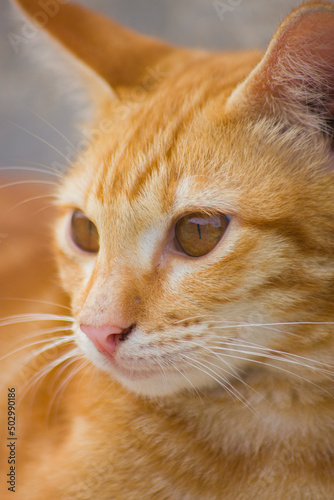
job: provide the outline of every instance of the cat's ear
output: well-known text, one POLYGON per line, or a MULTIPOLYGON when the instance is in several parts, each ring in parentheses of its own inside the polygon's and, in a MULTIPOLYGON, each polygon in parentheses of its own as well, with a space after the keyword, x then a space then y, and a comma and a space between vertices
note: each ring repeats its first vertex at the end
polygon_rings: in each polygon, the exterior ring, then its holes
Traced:
POLYGON ((76 4, 71 3, 67 0, 15 0, 34 24, 44 29, 52 39, 63 47, 72 57, 90 78, 99 80, 105 83, 117 93, 128 88, 139 84, 148 68, 152 68, 162 57, 173 50, 168 44, 147 36, 143 36, 121 26, 109 19, 76 4))
POLYGON ((245 81, 237 87, 228 100, 228 107, 234 109, 247 107, 251 109, 268 106, 272 110, 276 104, 292 120, 299 119, 317 127, 332 128, 334 117, 334 5, 326 2, 312 2, 297 9, 281 24, 273 38, 262 60, 245 81))

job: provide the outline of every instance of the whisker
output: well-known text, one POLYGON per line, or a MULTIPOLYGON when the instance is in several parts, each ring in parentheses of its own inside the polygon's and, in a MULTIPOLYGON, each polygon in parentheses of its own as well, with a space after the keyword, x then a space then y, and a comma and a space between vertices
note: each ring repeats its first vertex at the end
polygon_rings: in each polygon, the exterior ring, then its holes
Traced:
POLYGON ((177 321, 172 324, 177 324, 187 321, 194 319, 203 318, 207 317, 207 315, 206 315, 202 314, 204 315, 199 315, 185 318, 177 321))
MULTIPOLYGON (((269 356, 274 353, 278 355, 271 358, 284 361, 290 361, 285 358, 281 356, 286 356, 290 358, 294 358, 298 360, 302 360, 316 364, 328 368, 328 372, 334 369, 334 365, 332 365, 299 355, 262 346, 242 339, 238 340, 234 340, 226 339, 229 345, 235 345, 239 347, 243 347, 253 349, 257 351, 263 351, 267 354, 263 354, 263 356, 269 356)), ((216 347, 215 345, 215 349, 220 349, 228 351, 234 351, 234 349, 223 346, 224 347, 216 347)), ((299 364, 302 366, 309 367, 303 363, 294 363, 299 364)), ((226 343, 223 341, 219 340, 219 343, 226 343)), ((246 353, 251 354, 249 351, 245 351, 246 353)))
POLYGON ((62 304, 57 303, 38 299, 22 298, 16 298, 18 297, 13 298, 9 297, 3 298, 0 297, 0 300, 13 301, 32 302, 41 304, 50 305, 62 308, 69 310, 71 310, 71 308, 62 304))
POLYGON ((76 153, 79 153, 78 149, 75 146, 69 139, 54 126, 48 121, 46 119, 30 108, 28 107, 26 107, 32 114, 40 120, 47 125, 61 137, 67 144, 71 146, 76 153))
POLYGON ((156 361, 163 376, 165 383, 167 384, 168 382, 166 374, 166 372, 163 365, 164 365, 164 363, 159 361, 159 359, 156 359, 156 361))
MULTIPOLYGON (((61 383, 58 387, 53 393, 52 397, 49 402, 46 415, 46 420, 48 421, 51 415, 52 409, 53 404, 56 402, 57 398, 61 399, 61 396, 66 389, 69 384, 70 380, 74 378, 74 376, 88 364, 88 360, 83 359, 80 365, 78 366, 75 365, 69 374, 63 379, 61 383)), ((57 373, 57 378, 60 378, 64 372, 70 365, 78 362, 83 355, 79 353, 75 355, 66 362, 63 363, 63 366, 61 366, 57 373)), ((55 410, 57 412, 57 406, 55 410)))
MULTIPOLYGON (((7 209, 6 215, 10 214, 13 211, 23 205, 30 202, 45 198, 52 198, 56 199, 56 196, 51 194, 43 194, 45 195, 36 196, 28 198, 18 203, 12 207, 8 210, 7 209)), ((31 215, 35 215, 41 211, 39 210, 33 214, 31 215)), ((52 207, 51 203, 48 207, 52 207)), ((45 208, 47 207, 43 207, 43 209, 45 208)))
MULTIPOLYGON (((250 327, 255 328, 260 328, 268 330, 293 337, 297 337, 298 338, 302 336, 299 334, 294 333, 287 330, 283 330, 272 326, 264 325, 255 325, 247 324, 243 326, 247 328, 250 327)), ((213 326, 211 330, 221 330, 221 327, 217 326, 213 326)), ((237 325, 231 325, 231 328, 239 326, 237 325)))
MULTIPOLYGON (((32 216, 35 216, 48 209, 54 209, 55 206, 54 203, 51 203, 47 205, 42 207, 34 212, 33 212, 32 216)), ((56 197, 53 198, 56 199, 56 197)))
MULTIPOLYGON (((209 370, 216 375, 217 375, 217 373, 206 365, 201 362, 195 358, 185 355, 187 354, 182 353, 182 358, 185 358, 197 363, 199 365, 209 370)), ((227 379, 223 378, 224 382, 221 380, 222 385, 223 383, 224 388, 230 392, 230 389, 225 384, 225 383, 231 386, 227 379)), ((219 367, 213 363, 210 363, 214 366, 215 366, 220 369, 225 373, 230 374, 229 372, 221 367, 219 367)), ((219 383, 218 379, 217 379, 210 374, 204 370, 203 371, 202 369, 203 373, 209 374, 208 375, 219 383)))
POLYGON ((172 363, 173 368, 177 370, 186 380, 199 398, 204 408, 204 403, 202 398, 199 392, 189 378, 179 369, 178 368, 174 362, 170 360, 171 365, 172 363))
POLYGON ((10 123, 23 131, 29 135, 33 137, 43 143, 49 147, 62 157, 64 158, 67 163, 68 160, 65 154, 64 154, 53 145, 44 139, 30 131, 24 127, 17 124, 18 123, 11 122, 10 123))
MULTIPOLYGON (((209 376, 214 380, 228 392, 231 396, 235 398, 241 403, 247 407, 253 414, 259 418, 262 418, 258 413, 242 394, 237 390, 233 386, 227 379, 218 378, 211 373, 217 374, 215 371, 205 365, 196 359, 190 357, 182 354, 184 356, 189 360, 189 359, 193 362, 198 364, 199 366, 195 365, 187 360, 188 364, 198 369, 209 376), (208 369, 212 373, 207 372, 208 369)), ((225 373, 230 373, 225 370, 221 368, 225 373)))
MULTIPOLYGON (((280 366, 269 363, 265 363, 265 365, 275 369, 277 369, 290 375, 292 375, 316 387, 326 393, 332 398, 334 396, 325 389, 314 382, 313 382, 298 374, 284 368, 280 366)), ((224 356, 233 359, 237 359, 245 362, 249 362, 257 364, 264 366, 263 361, 257 360, 252 358, 248 358, 230 354, 226 354, 225 352, 221 354, 216 353, 221 359, 223 355, 224 356)), ((180 341, 188 344, 191 343, 202 349, 208 350, 213 354, 215 353, 206 346, 203 346, 194 342, 180 339, 180 341)), ((333 372, 319 368, 317 371, 321 373, 325 376, 328 374, 333 375, 333 372)), ((289 362, 289 360, 278 357, 273 357, 272 360, 279 361, 284 361, 289 362)), ((317 368, 299 363, 300 365, 310 369, 314 371, 317 368)), ((252 353, 245 351, 245 354, 251 355, 257 355, 261 357, 261 354, 257 353, 252 353)), ((237 350, 231 349, 234 353, 237 350)), ((328 377, 329 381, 333 379, 328 377)), ((224 347, 220 349, 224 351, 224 347)), ((268 359, 264 354, 262 357, 266 357, 268 359)), ((297 362, 293 364, 298 364, 297 362)))
POLYGON ((59 340, 54 340, 50 342, 45 346, 31 353, 30 355, 26 356, 22 362, 21 367, 25 367, 34 359, 36 359, 41 355, 58 347, 62 347, 66 345, 66 344, 70 344, 74 342, 74 338, 64 336, 59 338, 59 340))
POLYGON ((55 168, 51 165, 28 161, 26 159, 25 163, 29 164, 27 165, 32 165, 45 168, 47 172, 54 172, 55 174, 59 174, 60 177, 63 177, 66 171, 66 167, 67 166, 63 165, 64 171, 61 171, 57 168, 55 168))
POLYGON ((55 314, 30 313, 24 314, 14 315, 2 318, 0 322, 0 327, 27 322, 42 321, 53 321, 68 322, 73 323, 73 318, 69 316, 57 315, 55 314))
MULTIPOLYGON (((317 384, 296 373, 295 373, 280 366, 269 363, 266 363, 265 365, 281 371, 294 376, 316 387, 326 393, 333 399, 333 395, 331 394, 326 390, 317 384)), ((234 359, 236 359, 253 363, 262 365, 263 367, 264 365, 263 361, 258 360, 251 358, 247 358, 239 356, 228 354, 224 354, 224 356, 234 359)), ((275 358, 276 361, 280 359, 277 358, 277 359, 275 358)))
POLYGON ((18 185, 33 184, 43 184, 57 186, 58 188, 58 184, 52 181, 43 180, 39 179, 35 179, 37 180, 25 180, 12 182, 2 185, 0 185, 0 189, 8 188, 9 187, 13 187, 18 185))
MULTIPOLYGON (((251 386, 244 380, 240 377, 238 373, 244 373, 243 372, 243 370, 238 369, 238 372, 225 360, 218 354, 218 355, 217 356, 219 360, 224 362, 230 370, 225 372, 231 375, 245 387, 250 391, 256 394, 269 403, 269 401, 258 391, 251 386)), ((215 364, 215 363, 209 361, 205 361, 215 367, 220 368, 220 366, 215 364)), ((212 352, 214 353, 212 354, 217 354, 217 353, 212 352)), ((231 386, 233 387, 232 383, 231 386)))
POLYGON ((55 170, 50 170, 46 168, 40 169, 42 168, 38 168, 23 166, 0 166, 0 171, 4 171, 8 170, 13 171, 18 171, 16 170, 22 171, 22 170, 30 172, 36 172, 40 174, 43 173, 49 175, 55 176, 61 178, 63 178, 61 174, 55 170))
POLYGON ((27 393, 31 390, 34 385, 35 387, 35 391, 34 398, 38 392, 39 386, 38 382, 41 382, 48 374, 52 372, 52 370, 59 366, 64 362, 71 358, 76 352, 76 348, 66 353, 60 357, 44 366, 25 382, 21 389, 20 400, 22 401, 25 397, 27 393))
MULTIPOLYGON (((244 354, 253 355, 274 361, 284 362, 295 365, 321 373, 325 376, 330 375, 329 380, 333 380, 333 372, 323 368, 318 368, 314 366, 308 365, 304 363, 301 363, 292 359, 289 359, 278 356, 272 356, 268 353, 269 354, 264 353, 264 354, 258 352, 252 353, 251 352, 238 349, 233 349, 215 348, 222 350, 224 355, 225 355, 225 351, 229 351, 236 352, 240 354, 244 354)), ((269 364, 269 366, 276 367, 276 365, 269 364)), ((231 356, 229 355, 226 354, 226 356, 231 356)), ((244 359, 240 357, 239 359, 244 359)), ((288 372, 291 373, 293 372, 288 372)))
MULTIPOLYGON (((222 370, 235 378, 251 391, 261 396, 262 398, 262 395, 248 384, 241 378, 240 378, 238 374, 239 370, 238 371, 224 360, 220 355, 216 353, 211 349, 206 346, 196 343, 192 341, 185 341, 181 339, 179 339, 180 343, 184 343, 188 344, 189 342, 194 345, 209 352, 212 356, 212 354, 220 360, 218 361, 222 361, 228 366, 229 370, 229 371, 224 370, 221 366, 217 365, 211 361, 205 360, 213 366, 222 370)), ((233 387, 228 381, 227 381, 231 386, 232 387, 233 387)), ((232 389, 236 390, 235 388, 232 389)), ((240 395, 243 397, 245 396, 240 395)))
MULTIPOLYGON (((282 322, 260 323, 251 323, 243 322, 245 323, 232 324, 231 327, 235 327, 260 326, 276 326, 297 325, 334 325, 334 322, 330 321, 322 322, 324 321, 295 321, 293 322, 282 322)), ((218 321, 210 321, 210 323, 224 323, 224 325, 222 329, 226 328, 230 328, 230 326, 225 326, 226 322, 222 321, 223 322, 216 320, 218 321)))
MULTIPOLYGON (((0 361, 2 361, 8 357, 9 357, 25 349, 27 349, 36 345, 49 342, 50 340, 63 339, 69 338, 69 337, 62 335, 61 336, 49 337, 45 339, 41 339, 37 341, 26 344, 8 353, 0 358, 0 361)), ((64 327, 65 328, 60 328, 50 329, 46 331, 40 332, 36 335, 33 336, 35 337, 29 337, 31 338, 35 338, 40 337, 41 334, 46 334, 64 331, 66 331, 69 329, 64 327)), ((32 356, 35 357, 35 354, 32 356)))

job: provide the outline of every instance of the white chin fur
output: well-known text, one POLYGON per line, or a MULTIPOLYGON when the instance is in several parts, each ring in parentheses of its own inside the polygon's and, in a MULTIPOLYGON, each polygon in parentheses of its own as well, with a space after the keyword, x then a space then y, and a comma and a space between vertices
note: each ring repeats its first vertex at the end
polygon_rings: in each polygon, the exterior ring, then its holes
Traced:
POLYGON ((110 368, 102 368, 106 371, 113 377, 117 379, 124 387, 137 394, 142 396, 146 396, 154 398, 174 395, 183 391, 192 391, 194 392, 205 389, 211 389, 219 385, 211 378, 199 377, 193 374, 188 373, 184 375, 177 373, 162 373, 155 374, 149 377, 146 376, 142 379, 134 380, 129 378, 110 368))
POLYGON ((115 372, 110 375, 114 376, 124 386, 131 391, 142 396, 155 397, 172 395, 185 389, 184 381, 180 380, 178 376, 173 374, 165 374, 153 375, 141 380, 131 380, 115 372))

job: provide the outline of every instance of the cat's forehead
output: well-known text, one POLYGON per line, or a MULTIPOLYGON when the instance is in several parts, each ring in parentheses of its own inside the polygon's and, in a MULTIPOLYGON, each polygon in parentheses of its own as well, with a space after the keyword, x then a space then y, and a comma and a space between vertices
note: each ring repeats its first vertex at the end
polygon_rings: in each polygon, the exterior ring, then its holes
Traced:
POLYGON ((150 210, 155 217, 159 213, 168 213, 172 210, 181 212, 199 207, 207 207, 211 204, 214 208, 218 208, 224 194, 224 202, 228 202, 228 189, 230 175, 227 155, 221 154, 213 146, 216 141, 212 138, 204 137, 205 131, 197 118, 193 117, 187 122, 186 118, 182 124, 164 124, 162 129, 145 137, 138 138, 134 137, 109 154, 105 154, 89 189, 89 197, 97 204, 108 207, 117 212, 121 205, 144 210, 147 216, 150 210), (219 171, 220 182, 217 186, 217 171, 219 171))
POLYGON ((209 130, 213 125, 212 113, 207 108, 202 91, 197 90, 186 98, 179 99, 175 95, 172 102, 168 103, 167 99, 153 99, 135 113, 130 120, 119 124, 117 132, 105 138, 100 144, 99 164, 94 168, 94 176, 87 187, 91 195, 102 204, 113 205, 118 198, 131 203, 159 201, 160 210, 169 210, 179 192, 179 202, 189 203, 188 198, 210 187, 215 188, 212 182, 214 177, 213 162, 222 172, 225 161, 217 152, 215 141, 209 130))
POLYGON ((184 177, 210 177, 212 173, 212 162, 221 169, 224 162, 220 151, 223 141, 228 140, 228 134, 216 134, 215 130, 220 130, 229 125, 221 123, 224 113, 225 102, 233 87, 245 74, 232 74, 231 79, 226 81, 224 65, 220 55, 214 56, 206 54, 199 54, 190 59, 186 65, 168 77, 151 92, 147 92, 143 100, 135 98, 124 104, 125 109, 116 101, 111 109, 112 118, 114 122, 109 134, 103 134, 96 151, 101 150, 100 161, 102 165, 94 176, 95 193, 102 198, 107 198, 110 192, 126 192, 129 199, 136 197, 151 184, 154 188, 155 180, 167 184, 170 189, 184 177))
MULTIPOLYGON (((229 113, 226 109, 226 102, 234 85, 244 76, 237 73, 229 79, 223 79, 219 69, 220 58, 211 56, 206 60, 202 55, 199 61, 194 61, 178 74, 168 78, 144 99, 126 103, 126 113, 120 113, 119 102, 112 103, 104 118, 112 123, 107 133, 97 131, 98 140, 94 143, 74 174, 78 202, 71 202, 83 209, 88 208, 88 215, 92 217, 96 211, 108 211, 115 217, 126 212, 129 219, 134 212, 137 218, 155 219, 158 214, 171 214, 175 217, 188 210, 205 208, 257 218, 262 213, 275 218, 283 215, 284 206, 289 211, 287 203, 293 204, 299 196, 301 185, 305 183, 304 195, 307 190, 306 166, 312 163, 309 152, 301 151, 299 147, 293 152, 293 145, 299 143, 297 130, 285 134, 276 126, 274 117, 249 116, 245 113, 229 113), (207 78, 210 70, 214 78, 207 78), (78 188, 78 172, 81 180, 78 188)), ((69 182, 70 196, 74 190, 69 182)))
MULTIPOLYGON (((220 56, 200 54, 191 58, 184 67, 166 78, 150 92, 146 93, 144 99, 138 99, 135 94, 126 102, 113 101, 105 109, 102 120, 93 127, 93 136, 98 139, 90 145, 88 153, 79 162, 78 174, 81 179, 79 193, 81 207, 85 199, 93 199, 103 205, 114 206, 118 198, 133 203, 148 196, 152 203, 159 200, 159 209, 169 210, 177 191, 182 194, 181 198, 186 202, 186 194, 193 196, 216 189, 217 171, 222 174, 226 168, 228 154, 224 159, 224 143, 229 143, 230 125, 221 123, 226 99, 232 88, 244 75, 236 74, 226 83, 224 64, 220 56), (108 122, 107 130, 102 126, 108 122)), ((259 56, 254 54, 256 61, 259 56)))

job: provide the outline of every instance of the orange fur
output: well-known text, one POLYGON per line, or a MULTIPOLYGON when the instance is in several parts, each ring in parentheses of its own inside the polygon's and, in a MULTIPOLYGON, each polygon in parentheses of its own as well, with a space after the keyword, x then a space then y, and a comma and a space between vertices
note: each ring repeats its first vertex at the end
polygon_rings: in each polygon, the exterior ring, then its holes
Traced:
MULTIPOLYGON (((7 387, 15 386, 22 401, 17 409, 18 431, 17 499, 223 499, 330 499, 334 492, 333 367, 334 209, 333 157, 334 61, 334 6, 329 2, 312 2, 294 11, 281 25, 264 55, 260 52, 216 53, 179 49, 131 32, 78 6, 64 3, 44 29, 86 68, 84 73, 114 91, 97 97, 91 145, 70 169, 57 191, 56 214, 37 216, 35 206, 29 212, 21 204, 3 223, 12 236, 3 241, 0 274, 4 284, 0 306, 1 352, 8 353, 44 329, 59 328, 64 341, 49 351, 46 343, 34 344, 3 359, 2 375, 7 387), (185 256, 175 244, 174 225, 183 215, 196 212, 228 214, 232 219, 226 232, 213 251, 199 258, 185 256), (124 342, 119 342, 111 361, 80 330, 80 325, 136 325, 124 342), (99 254, 87 254, 75 247, 68 234, 71 214, 78 208, 97 226, 100 242, 99 254), (56 322, 41 316, 32 322, 8 324, 7 316, 30 312, 60 315, 56 322), (37 234, 45 234, 45 224, 55 225, 54 237, 49 231, 42 246, 37 234), (58 263, 60 281, 51 256, 51 247, 58 263), (30 379, 34 383, 25 397, 23 393, 30 379), (71 313, 73 324, 60 318, 71 313), (44 301, 20 303, 20 299, 44 301)), ((39 7, 37 0, 16 0, 32 19, 39 7)), ((10 196, 1 198, 5 215, 14 202, 10 196)), ((6 421, 1 423, 1 443, 6 441, 6 421)), ((7 456, 2 453, 1 469, 8 471, 7 456)), ((2 482, 1 498, 11 498, 2 482)), ((16 190, 17 203, 26 195, 16 190)), ((6 387, 0 401, 6 403, 6 387)))

